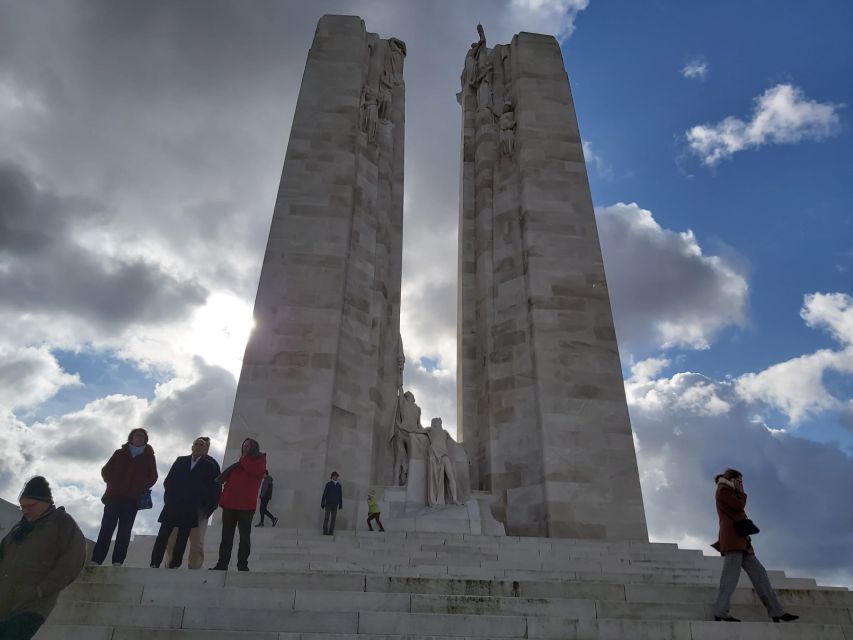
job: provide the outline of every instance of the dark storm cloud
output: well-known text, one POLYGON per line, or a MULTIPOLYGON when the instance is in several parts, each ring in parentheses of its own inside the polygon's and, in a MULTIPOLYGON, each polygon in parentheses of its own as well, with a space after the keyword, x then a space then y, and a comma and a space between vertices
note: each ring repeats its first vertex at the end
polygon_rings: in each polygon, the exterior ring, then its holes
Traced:
POLYGON ((19 312, 67 314, 87 319, 105 330, 115 331, 131 324, 168 321, 186 316, 193 307, 203 303, 206 297, 206 290, 195 283, 180 280, 164 272, 157 266, 140 260, 122 261, 108 258, 79 245, 74 238, 74 228, 92 221, 96 216, 87 212, 84 201, 75 198, 65 199, 39 188, 20 168, 4 162, 0 167, 0 254, 5 266, 0 272, 0 307, 19 312))
POLYGON ((167 430, 170 435, 181 434, 186 436, 188 442, 201 435, 212 436, 214 430, 230 421, 236 388, 236 381, 233 375, 223 368, 207 364, 197 357, 194 362, 198 378, 194 382, 185 388, 175 391, 166 397, 155 400, 144 422, 152 432, 167 430))

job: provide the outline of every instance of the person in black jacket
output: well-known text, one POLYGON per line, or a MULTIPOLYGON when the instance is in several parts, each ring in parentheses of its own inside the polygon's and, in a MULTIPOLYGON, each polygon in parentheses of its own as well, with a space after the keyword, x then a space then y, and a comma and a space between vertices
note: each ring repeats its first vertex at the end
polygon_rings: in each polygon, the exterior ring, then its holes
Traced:
POLYGON ((338 481, 339 475, 335 470, 330 474, 330 481, 326 483, 321 502, 321 508, 325 510, 323 525, 323 535, 333 535, 335 526, 336 516, 337 510, 342 508, 342 487, 338 481))
MULTIPOLYGON (((221 485, 215 481, 221 472, 219 463, 209 455, 211 440, 206 436, 201 436, 196 439, 192 446, 203 446, 204 459, 215 467, 215 474, 210 482, 206 500, 199 506, 198 517, 198 526, 190 530, 189 539, 189 551, 187 561, 187 567, 192 570, 199 570, 204 564, 204 542, 209 519, 213 513, 217 509, 221 485)), ((166 549, 165 558, 170 564, 177 536, 178 530, 173 528, 166 549)))
POLYGON ((260 503, 260 510, 259 508, 260 519, 259 523, 254 526, 261 527, 265 526, 264 521, 265 516, 269 518, 272 523, 275 527, 279 519, 269 512, 267 508, 273 494, 273 479, 267 470, 262 481, 259 495, 260 503))
POLYGON ((215 478, 218 474, 216 466, 206 459, 204 440, 196 439, 192 446, 191 455, 178 457, 173 464, 164 482, 164 506, 159 518, 161 526, 152 551, 150 567, 160 567, 170 535, 175 527, 179 530, 168 568, 176 568, 181 565, 191 529, 198 527, 200 510, 207 512, 214 497, 215 478))

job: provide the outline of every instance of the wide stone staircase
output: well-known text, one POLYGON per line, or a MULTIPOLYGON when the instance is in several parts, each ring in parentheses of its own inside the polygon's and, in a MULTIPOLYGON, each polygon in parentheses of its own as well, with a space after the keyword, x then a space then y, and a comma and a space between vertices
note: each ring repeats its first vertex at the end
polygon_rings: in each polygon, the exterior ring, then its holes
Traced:
MULTIPOLYGON (((734 596, 731 614, 745 621, 741 623, 713 622, 711 609, 721 566, 719 558, 704 557, 699 551, 679 550, 676 545, 433 533, 344 531, 326 537, 313 530, 269 528, 253 529, 250 572, 147 568, 152 536, 136 536, 126 567, 90 567, 64 593, 37 639, 160 640, 386 640, 517 639, 526 638, 610 640, 759 640, 764 639, 853 640, 853 598, 847 589, 817 586, 813 580, 787 577, 781 572, 769 572, 783 604, 802 619, 788 624, 773 624, 744 577, 734 596)), ((214 564, 220 531, 211 527, 206 538, 207 567, 214 564)))

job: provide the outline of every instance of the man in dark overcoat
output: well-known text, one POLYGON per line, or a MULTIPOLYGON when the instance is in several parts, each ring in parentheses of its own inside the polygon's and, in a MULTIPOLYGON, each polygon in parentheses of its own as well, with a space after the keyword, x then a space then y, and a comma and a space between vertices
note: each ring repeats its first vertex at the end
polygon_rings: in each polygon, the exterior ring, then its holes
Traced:
POLYGON ((330 479, 325 486, 321 501, 321 508, 324 509, 323 535, 333 535, 335 526, 336 516, 337 510, 342 508, 342 487, 338 481, 339 475, 336 471, 332 471, 330 479))
POLYGON ((181 564, 191 530, 199 525, 200 511, 209 515, 214 509, 218 498, 219 486, 215 481, 218 471, 217 466, 205 457, 206 444, 203 439, 199 438, 193 442, 190 456, 178 456, 164 481, 164 506, 158 520, 161 525, 151 556, 151 567, 160 567, 170 535, 175 527, 178 532, 168 568, 178 568, 181 564))

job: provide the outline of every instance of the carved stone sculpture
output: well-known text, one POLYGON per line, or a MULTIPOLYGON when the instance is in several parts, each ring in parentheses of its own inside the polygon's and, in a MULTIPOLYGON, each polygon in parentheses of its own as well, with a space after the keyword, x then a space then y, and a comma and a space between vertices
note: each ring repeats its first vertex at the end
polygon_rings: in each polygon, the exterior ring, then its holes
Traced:
POLYGON ((387 44, 384 73, 389 77, 390 86, 395 86, 400 85, 403 81, 403 65, 407 50, 405 42, 397 38, 392 37, 388 39, 387 44))
POLYGON ((365 85, 362 90, 361 105, 361 128, 367 135, 368 142, 372 142, 375 140, 378 120, 379 116, 379 96, 377 92, 369 86, 365 85))
POLYGON ((458 497, 456 479, 453 462, 449 456, 450 436, 443 428, 441 418, 433 418, 429 427, 425 431, 429 439, 429 451, 427 504, 431 507, 446 505, 445 493, 447 493, 451 504, 460 504, 458 497))
POLYGON ((411 453, 411 440, 412 434, 421 433, 425 431, 421 426, 421 408, 416 404, 414 396, 411 391, 407 391, 399 397, 394 434, 391 438, 394 442, 395 460, 395 475, 400 486, 406 485, 408 480, 409 461, 411 453))
POLYGON ((504 104, 503 112, 500 117, 500 145, 501 153, 511 157, 514 151, 516 121, 512 104, 509 101, 504 104))

